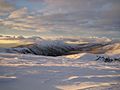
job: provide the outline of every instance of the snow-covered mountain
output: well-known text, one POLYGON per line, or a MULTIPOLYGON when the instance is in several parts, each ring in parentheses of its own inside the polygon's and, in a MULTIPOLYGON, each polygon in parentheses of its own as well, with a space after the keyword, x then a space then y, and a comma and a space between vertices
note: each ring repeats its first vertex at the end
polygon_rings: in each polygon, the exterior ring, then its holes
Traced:
POLYGON ((5 49, 1 48, 0 51, 1 52, 14 53, 29 54, 41 55, 48 56, 58 56, 70 54, 81 53, 88 53, 103 54, 107 53, 120 54, 120 42, 114 42, 112 41, 108 42, 104 42, 86 43, 82 44, 67 43, 66 41, 60 40, 45 40, 37 42, 36 42, 33 44, 27 45, 23 45, 11 48, 3 48, 5 49))

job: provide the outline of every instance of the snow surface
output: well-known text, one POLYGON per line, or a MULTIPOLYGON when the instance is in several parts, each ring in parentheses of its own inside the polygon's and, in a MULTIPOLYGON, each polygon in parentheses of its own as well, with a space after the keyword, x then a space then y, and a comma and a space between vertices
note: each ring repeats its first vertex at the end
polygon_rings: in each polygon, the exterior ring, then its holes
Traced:
MULTIPOLYGON (((101 61, 95 61, 96 57, 97 59, 96 54, 84 53, 75 54, 75 57, 71 55, 55 57, 41 56, 34 55, 16 54, 4 53, 0 53, 0 89, 3 90, 79 90, 120 90, 120 86, 119 88, 120 82, 120 66, 119 62, 105 63, 101 61), (77 55, 78 58, 76 58, 77 55)), ((114 57, 116 55, 114 55, 110 57, 114 57)))
MULTIPOLYGON (((90 42, 83 44, 64 43, 68 41, 68 40, 56 40, 54 41, 45 41, 37 43, 31 45, 23 46, 12 48, 1 48, 0 51, 0 90, 120 90, 120 62, 115 61, 117 62, 106 63, 101 60, 96 62, 97 56, 101 56, 113 58, 120 57, 120 44, 119 42, 115 42, 108 40, 104 42, 100 42, 97 40, 93 43, 92 44, 90 39, 90 42), (51 52, 53 56, 56 52, 60 54, 61 52, 61 55, 56 56, 58 57, 46 56, 51 52), (76 53, 70 53, 66 55, 66 50, 67 52, 72 51, 78 52, 76 53), (30 50, 32 50, 31 53, 26 53, 30 50), (37 55, 33 54, 37 52, 37 55), (45 56, 40 56, 42 55, 47 55, 45 56), (40 54, 43 53, 44 51, 44 54, 40 54)), ((71 42, 76 41, 70 39, 69 41, 71 42)), ((101 41, 103 40, 102 38, 101 41)))

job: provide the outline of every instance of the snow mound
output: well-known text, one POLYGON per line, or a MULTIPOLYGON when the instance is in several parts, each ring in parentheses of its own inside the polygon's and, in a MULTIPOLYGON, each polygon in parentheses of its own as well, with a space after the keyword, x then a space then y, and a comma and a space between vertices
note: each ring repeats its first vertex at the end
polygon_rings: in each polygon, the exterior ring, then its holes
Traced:
POLYGON ((120 54, 120 43, 116 43, 111 45, 109 45, 102 48, 104 49, 108 52, 105 53, 110 54, 110 53, 113 54, 120 54))

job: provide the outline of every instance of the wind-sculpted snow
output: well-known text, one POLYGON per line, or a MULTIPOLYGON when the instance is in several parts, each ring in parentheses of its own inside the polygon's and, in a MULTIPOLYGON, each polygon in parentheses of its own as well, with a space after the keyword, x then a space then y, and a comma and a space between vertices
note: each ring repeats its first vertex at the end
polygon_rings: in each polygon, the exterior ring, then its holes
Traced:
MULTIPOLYGON (((52 57, 44 56, 32 55, 20 54, 0 53, 0 89, 3 90, 88 90, 120 90, 120 66, 119 62, 105 63, 106 62, 96 61, 94 60, 98 57, 95 57, 99 54, 82 53, 76 54, 75 57, 77 56, 79 58, 74 58, 74 56, 68 55, 65 57, 66 56, 52 57)), ((117 57, 113 55, 109 57, 117 57)))
POLYGON ((66 41, 60 40, 51 40, 49 41, 46 40, 39 42, 29 45, 25 45, 12 48, 2 48, 1 47, 0 52, 15 53, 28 54, 40 55, 49 56, 57 56, 66 55, 78 53, 84 53, 82 52, 87 53, 85 52, 91 53, 95 53, 99 54, 100 52, 100 54, 109 53, 111 52, 111 50, 115 52, 117 55, 117 53, 120 54, 119 50, 120 48, 120 44, 119 42, 115 43, 117 42, 110 42, 96 43, 92 43, 80 44, 66 43, 66 41))

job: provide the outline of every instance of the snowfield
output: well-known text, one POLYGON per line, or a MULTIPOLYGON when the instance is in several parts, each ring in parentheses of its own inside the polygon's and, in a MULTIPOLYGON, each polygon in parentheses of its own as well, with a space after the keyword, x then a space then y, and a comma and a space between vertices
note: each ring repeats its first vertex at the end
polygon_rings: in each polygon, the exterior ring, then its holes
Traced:
POLYGON ((3 90, 120 90, 120 62, 118 61, 109 62, 105 63, 105 62, 101 60, 95 61, 98 57, 96 56, 101 56, 113 58, 120 58, 120 43, 118 42, 111 42, 113 41, 97 43, 99 42, 94 43, 88 42, 90 43, 80 44, 66 43, 62 41, 56 41, 47 43, 49 42, 36 43, 32 45, 23 46, 12 48, 1 48, 0 51, 0 89, 3 90), (56 55, 59 54, 61 55, 56 55), (52 57, 55 56, 57 57, 52 57))

